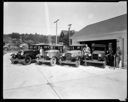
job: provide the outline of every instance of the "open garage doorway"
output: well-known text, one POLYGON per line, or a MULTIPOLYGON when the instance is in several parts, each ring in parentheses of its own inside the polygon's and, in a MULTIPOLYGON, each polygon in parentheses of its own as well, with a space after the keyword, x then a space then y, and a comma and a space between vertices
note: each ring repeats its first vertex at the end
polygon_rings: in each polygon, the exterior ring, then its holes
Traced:
MULTIPOLYGON (((96 44, 104 44, 106 46, 106 50, 107 52, 109 43, 112 43, 113 55, 117 54, 116 53, 117 43, 117 39, 111 39, 107 40, 100 40, 86 41, 81 41, 78 43, 83 44, 88 44, 88 45, 90 48, 92 52, 92 48, 91 47, 93 43, 96 44)), ((113 61, 113 65, 111 66, 114 66, 114 59, 113 61)))
POLYGON ((117 39, 111 39, 109 40, 100 40, 86 41, 79 41, 80 44, 88 44, 88 45, 91 49, 91 46, 93 43, 98 44, 105 44, 106 46, 107 51, 108 49, 109 42, 110 43, 112 43, 113 53, 115 54, 116 53, 117 43, 117 39))

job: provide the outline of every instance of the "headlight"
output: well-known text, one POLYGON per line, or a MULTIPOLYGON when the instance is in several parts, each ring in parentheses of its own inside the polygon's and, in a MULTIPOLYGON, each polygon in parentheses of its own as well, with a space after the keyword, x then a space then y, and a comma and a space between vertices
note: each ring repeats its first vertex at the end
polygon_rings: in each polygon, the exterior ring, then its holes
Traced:
POLYGON ((75 54, 72 54, 71 57, 75 57, 75 54))
POLYGON ((21 55, 24 55, 24 52, 22 50, 21 55))
POLYGON ((91 56, 91 54, 88 55, 91 56))
POLYGON ((63 53, 62 56, 65 56, 65 53, 63 53))
POLYGON ((99 54, 98 53, 98 57, 101 57, 103 55, 99 54))
POLYGON ((14 56, 16 54, 11 54, 11 56, 14 56))
POLYGON ((48 52, 46 55, 49 56, 48 52))
POLYGON ((15 54, 10 55, 13 57, 11 58, 15 58, 15 54))

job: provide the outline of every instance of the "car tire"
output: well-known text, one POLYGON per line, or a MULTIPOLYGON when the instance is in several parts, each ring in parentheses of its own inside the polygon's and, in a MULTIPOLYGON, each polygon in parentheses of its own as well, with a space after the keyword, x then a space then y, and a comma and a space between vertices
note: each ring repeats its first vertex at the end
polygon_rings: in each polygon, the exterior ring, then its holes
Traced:
POLYGON ((107 67, 106 66, 106 62, 103 63, 103 68, 107 67))
POLYGON ((15 61, 11 61, 12 64, 17 64, 19 62, 15 61))
POLYGON ((39 64, 37 65, 41 65, 43 63, 39 61, 35 63, 39 64))
POLYGON ((87 62, 85 60, 84 65, 85 66, 87 66, 87 62))
POLYGON ((76 67, 79 67, 80 63, 80 61, 78 59, 75 64, 76 67))
POLYGON ((59 62, 59 64, 62 65, 62 61, 60 57, 59 62))
POLYGON ((55 65, 57 61, 55 57, 54 57, 50 59, 50 65, 53 66, 55 65))
POLYGON ((32 64, 31 63, 32 60, 30 56, 27 56, 27 58, 26 56, 23 64, 26 65, 32 64))

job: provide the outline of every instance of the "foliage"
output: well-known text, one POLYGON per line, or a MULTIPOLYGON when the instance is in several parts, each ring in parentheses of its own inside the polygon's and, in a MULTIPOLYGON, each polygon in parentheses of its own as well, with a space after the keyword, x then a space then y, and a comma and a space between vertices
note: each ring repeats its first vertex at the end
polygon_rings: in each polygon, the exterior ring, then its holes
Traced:
MULTIPOLYGON (((29 44, 44 43, 49 43, 51 40, 51 43, 55 43, 56 41, 56 36, 48 36, 35 33, 36 34, 29 34, 25 33, 24 35, 24 33, 20 34, 15 32, 14 34, 14 32, 10 34, 5 34, 3 37, 3 42, 4 40, 5 44, 8 44, 19 47, 20 44, 25 43, 29 44)), ((59 40, 59 37, 58 38, 59 40)))

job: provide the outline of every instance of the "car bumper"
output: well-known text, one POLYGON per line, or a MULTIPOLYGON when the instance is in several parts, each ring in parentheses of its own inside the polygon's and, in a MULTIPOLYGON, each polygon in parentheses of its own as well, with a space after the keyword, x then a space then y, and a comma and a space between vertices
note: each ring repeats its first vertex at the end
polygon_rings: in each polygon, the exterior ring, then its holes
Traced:
POLYGON ((61 60, 61 63, 68 64, 76 64, 76 61, 68 60, 61 60))
POLYGON ((11 60, 10 58, 11 62, 16 62, 21 63, 25 61, 25 59, 21 59, 15 58, 17 59, 11 58, 11 60))
POLYGON ((46 62, 50 63, 50 58, 45 58, 47 59, 43 58, 37 58, 36 60, 37 64, 39 62, 43 62, 41 63, 46 62))
POLYGON ((95 63, 105 64, 107 62, 105 61, 92 60, 83 60, 84 62, 95 63))

